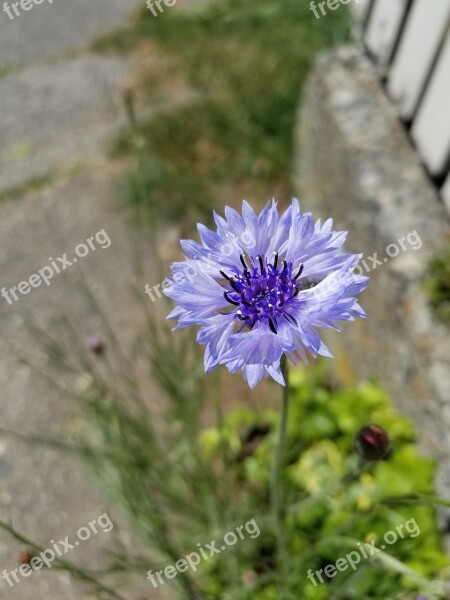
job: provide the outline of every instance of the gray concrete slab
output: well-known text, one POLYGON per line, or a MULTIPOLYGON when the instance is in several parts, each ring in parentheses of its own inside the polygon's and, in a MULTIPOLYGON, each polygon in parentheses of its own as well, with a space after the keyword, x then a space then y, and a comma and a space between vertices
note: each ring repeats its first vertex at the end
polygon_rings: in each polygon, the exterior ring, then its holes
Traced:
MULTIPOLYGON (((146 0, 40 0, 40 4, 33 5, 27 12, 18 7, 19 17, 12 8, 9 12, 14 18, 10 19, 7 12, 0 8, 0 68, 12 68, 43 60, 58 58, 67 53, 88 45, 93 39, 111 31, 125 27, 130 18, 142 8, 146 6, 146 0)), ((165 7, 165 11, 176 10, 198 10, 215 0, 177 0, 173 7, 165 7)), ((16 0, 7 0, 11 6, 16 0)), ((158 18, 164 18, 158 12, 158 18)))
POLYGON ((15 186, 28 179, 39 176, 81 158, 87 159, 91 155, 100 151, 111 134, 123 125, 125 121, 119 88, 126 83, 130 67, 126 59, 87 55, 53 65, 39 65, 28 68, 19 73, 11 74, 0 79, 1 112, 0 117, 0 190, 15 186))
MULTIPOLYGON (((59 57, 63 54, 87 45, 94 38, 109 31, 125 26, 132 12, 145 4, 143 0, 52 0, 42 0, 42 4, 34 4, 27 12, 19 8, 20 16, 11 11, 15 20, 10 20, 6 12, 0 9, 0 66, 18 66, 44 59, 59 57)), ((8 0, 11 5, 14 0, 8 0)))
MULTIPOLYGON (((10 304, 2 297, 0 306, 0 427, 21 433, 45 436, 69 435, 88 426, 79 405, 32 371, 18 363, 10 348, 17 347, 22 351, 36 353, 39 345, 28 335, 27 314, 32 313, 47 331, 52 331, 56 317, 65 313, 83 340, 102 330, 100 318, 84 299, 79 273, 80 266, 89 285, 97 295, 112 325, 126 347, 138 330, 142 315, 132 300, 131 286, 134 281, 133 255, 129 228, 121 212, 116 210, 111 200, 116 172, 110 165, 100 163, 39 193, 33 193, 20 200, 6 201, 0 204, 0 285, 10 288, 48 264, 48 257, 73 256, 75 247, 104 228, 112 244, 107 248, 98 248, 54 278, 49 286, 42 285, 10 304)), ((48 548, 51 539, 64 539, 66 535, 73 537, 77 530, 111 508, 106 497, 100 494, 96 483, 83 465, 61 453, 39 447, 29 447, 21 441, 0 435, 0 518, 10 522, 19 530, 48 548)), ((71 600, 91 598, 86 587, 76 584, 65 575, 53 571, 36 573, 11 589, 0 578, 0 599, 31 600, 37 598, 71 600)), ((71 553, 68 559, 86 566, 102 565, 104 551, 112 544, 112 538, 103 533, 92 538, 71 553)), ((16 568, 20 545, 12 541, 0 531, 0 570, 16 568)), ((143 597, 161 600, 167 596, 151 590, 143 572, 136 585, 128 590, 124 597, 139 599, 143 597)), ((157 398, 158 392, 149 381, 147 389, 150 397, 157 398)), ((70 387, 78 386, 77 379, 64 381, 70 387)), ((117 510, 110 515, 120 520, 117 510)))
MULTIPOLYGON (((143 4, 144 0, 45 0, 11 21, 0 7, 0 66, 20 68, 0 78, 0 191, 19 185, 82 160, 85 167, 74 175, 65 175, 47 188, 28 193, 23 197, 0 202, 0 287, 12 288, 46 265, 51 257, 73 254, 74 248, 101 229, 105 229, 111 240, 110 248, 98 249, 79 261, 86 279, 96 293, 119 336, 127 343, 139 328, 140 314, 131 302, 130 285, 133 281, 133 255, 126 215, 114 208, 114 187, 117 181, 117 167, 101 158, 107 139, 125 123, 118 87, 125 84, 132 68, 128 59, 81 54, 64 60, 64 54, 87 45, 94 37, 125 25, 132 12, 143 4)), ((17 362, 11 351, 11 345, 27 350, 37 349, 27 330, 25 312, 31 312, 48 330, 52 329, 55 316, 65 314, 83 338, 100 330, 100 320, 83 299, 77 264, 53 278, 51 285, 33 289, 11 305, 0 295, 0 426, 17 432, 44 435, 65 435, 84 425, 79 409, 47 382, 17 362)), ((80 463, 52 450, 30 447, 17 439, 0 436, 0 518, 13 523, 16 528, 46 547, 52 539, 64 539, 106 510, 112 509, 80 463)), ((85 586, 77 584, 62 573, 39 571, 12 589, 0 578, 0 599, 32 600, 36 598, 66 600, 90 600, 94 598, 85 586)), ((103 534, 92 538, 71 554, 69 559, 90 566, 102 564, 103 551, 111 544, 108 535, 103 534)), ((143 574, 134 585, 128 587, 124 596, 134 600, 163 600, 169 596, 161 591, 154 592, 143 574)), ((0 532, 0 569, 15 569, 21 545, 0 532)), ((190 101, 196 98, 184 93, 170 95, 170 103, 190 101)), ((146 393, 160 406, 158 391, 149 380, 146 393)), ((189 8, 195 2, 178 0, 177 8, 189 8)), ((158 282, 157 275, 148 269, 148 282, 158 282)), ((133 539, 124 527, 125 543, 133 539)), ((119 523, 120 515, 111 511, 111 516, 119 523)))

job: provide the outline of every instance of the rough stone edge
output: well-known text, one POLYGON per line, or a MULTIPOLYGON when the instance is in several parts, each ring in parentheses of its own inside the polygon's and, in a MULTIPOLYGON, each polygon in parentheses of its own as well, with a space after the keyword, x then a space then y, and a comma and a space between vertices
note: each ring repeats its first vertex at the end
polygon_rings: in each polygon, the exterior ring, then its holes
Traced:
POLYGON ((397 241, 398 237, 417 230, 424 245, 419 251, 406 251, 370 273, 371 283, 362 300, 370 318, 345 329, 344 335, 329 337, 336 358, 333 362, 340 375, 350 381, 374 376, 389 390, 398 409, 411 418, 419 430, 421 448, 438 459, 437 489, 440 494, 450 498, 450 398, 448 393, 450 366, 450 338, 448 329, 433 318, 423 291, 422 280, 429 258, 450 239, 449 217, 426 175, 404 128, 384 93, 375 69, 357 47, 346 47, 321 56, 311 74, 299 112, 294 167, 294 185, 305 206, 324 217, 332 216, 338 228, 350 230, 348 249, 370 256, 376 251, 384 257, 387 245, 397 241))

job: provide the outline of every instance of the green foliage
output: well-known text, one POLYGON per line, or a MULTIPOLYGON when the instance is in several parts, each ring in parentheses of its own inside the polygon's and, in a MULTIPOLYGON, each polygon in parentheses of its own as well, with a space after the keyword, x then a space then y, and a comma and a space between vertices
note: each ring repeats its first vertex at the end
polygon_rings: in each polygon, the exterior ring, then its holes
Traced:
MULTIPOLYGON (((200 213, 209 214, 224 186, 239 186, 247 183, 255 197, 280 189, 289 196, 294 128, 299 97, 308 72, 318 51, 348 38, 348 17, 345 8, 329 16, 319 25, 312 16, 307 3, 296 0, 248 0, 244 3, 234 0, 223 0, 202 11, 184 13, 168 10, 158 18, 154 18, 149 10, 144 10, 131 31, 127 30, 99 43, 96 48, 121 48, 144 39, 156 42, 164 55, 171 58, 192 88, 198 91, 200 97, 193 104, 160 113, 140 124, 139 133, 143 145, 139 151, 141 169, 146 173, 139 200, 142 204, 158 208, 158 214, 169 219, 188 219, 191 223, 200 213)), ((131 130, 120 137, 113 149, 114 153, 135 152, 135 132, 131 130)), ((128 197, 136 204, 136 193, 127 193, 128 197)), ((146 86, 151 89, 151 79, 146 86)))
MULTIPOLYGON (((434 579, 447 564, 437 532, 434 509, 429 506, 392 506, 389 499, 415 493, 429 494, 433 490, 434 465, 431 460, 420 456, 414 445, 415 433, 408 421, 396 415, 387 396, 376 385, 368 383, 357 388, 344 390, 330 388, 321 372, 302 369, 292 373, 294 389, 291 399, 287 455, 289 459, 285 471, 285 499, 289 508, 285 517, 289 540, 288 590, 294 598, 323 599, 400 598, 400 594, 426 588, 426 578, 434 579), (409 532, 391 546, 387 545, 386 555, 361 562, 357 571, 341 572, 326 584, 315 587, 306 577, 308 569, 316 570, 334 562, 356 548, 358 541, 367 542, 374 540, 378 548, 383 542, 383 535, 408 522, 409 532), (361 467, 353 449, 355 435, 362 426, 374 421, 389 432, 394 447, 389 460, 361 467), (399 564, 412 569, 414 573, 399 573, 399 564)), ((260 491, 253 510, 261 512, 269 479, 270 457, 273 452, 273 439, 271 434, 238 466, 245 485, 260 491)), ((260 600, 275 597, 269 572, 258 573, 258 548, 251 564, 242 566, 243 578, 246 570, 257 572, 260 577, 248 593, 238 597, 260 600)), ((234 413, 224 425, 230 439, 229 450, 238 456, 242 453, 242 446, 236 449, 234 433, 239 424, 234 413)), ((241 425, 255 427, 261 417, 250 411, 240 413, 241 425)), ((275 412, 263 415, 262 421, 276 426, 277 417, 275 412)), ((226 597, 219 594, 213 598, 226 597)), ((211 439, 211 431, 206 435, 211 439)))
POLYGON ((431 260, 428 266, 428 271, 425 280, 425 284, 430 303, 437 317, 443 322, 450 325, 450 248, 446 248, 445 250, 431 260))

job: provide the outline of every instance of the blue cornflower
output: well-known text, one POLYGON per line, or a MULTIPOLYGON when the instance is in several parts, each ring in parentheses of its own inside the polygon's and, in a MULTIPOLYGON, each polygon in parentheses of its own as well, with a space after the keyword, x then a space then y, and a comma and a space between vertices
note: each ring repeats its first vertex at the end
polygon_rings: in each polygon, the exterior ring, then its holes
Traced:
POLYGON ((301 213, 298 201, 294 199, 291 206, 280 217, 275 201, 269 202, 258 216, 244 200, 241 215, 231 208, 225 207, 225 219, 215 213, 216 233, 199 223, 198 228, 201 244, 188 240, 180 241, 187 260, 172 264, 172 276, 164 292, 179 305, 167 317, 179 320, 176 329, 192 325, 200 325, 197 341, 206 345, 205 366, 206 373, 223 363, 231 373, 243 369, 245 378, 252 388, 266 375, 285 385, 279 362, 284 353, 296 364, 296 355, 307 363, 307 350, 314 358, 318 355, 332 356, 318 334, 316 328, 336 328, 335 321, 344 321, 366 316, 355 297, 368 285, 368 278, 353 273, 362 255, 342 253, 342 248, 347 232, 332 232, 332 220, 314 222, 310 213, 301 213))

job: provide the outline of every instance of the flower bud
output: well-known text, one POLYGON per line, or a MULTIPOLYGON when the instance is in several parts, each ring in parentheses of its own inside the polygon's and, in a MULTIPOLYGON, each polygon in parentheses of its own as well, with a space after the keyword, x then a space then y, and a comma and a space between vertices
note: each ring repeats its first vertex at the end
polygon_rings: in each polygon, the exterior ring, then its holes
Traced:
POLYGON ((362 458, 367 461, 375 461, 384 460, 389 457, 391 450, 391 445, 389 437, 386 431, 378 425, 374 424, 370 424, 362 428, 358 433, 355 441, 356 449, 362 458))
POLYGON ((100 354, 103 352, 104 348, 103 342, 97 337, 95 336, 90 336, 87 342, 87 346, 90 351, 96 354, 100 354))
POLYGON ((34 557, 34 554, 28 550, 23 550, 19 553, 18 560, 19 565, 28 565, 34 557))
POLYGON ((128 85, 124 85, 119 88, 119 91, 121 95, 124 99, 128 99, 133 96, 133 89, 128 85))

